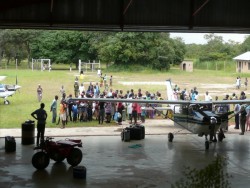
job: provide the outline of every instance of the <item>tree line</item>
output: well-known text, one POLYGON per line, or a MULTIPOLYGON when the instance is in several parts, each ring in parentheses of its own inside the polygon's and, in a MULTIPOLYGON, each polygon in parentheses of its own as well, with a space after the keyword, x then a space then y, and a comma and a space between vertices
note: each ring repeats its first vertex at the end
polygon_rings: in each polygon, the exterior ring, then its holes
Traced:
POLYGON ((99 60, 108 64, 112 62, 112 66, 125 67, 137 65, 158 70, 168 70, 171 64, 176 65, 180 64, 185 59, 195 59, 201 61, 216 61, 229 59, 250 49, 250 37, 246 38, 242 45, 233 41, 224 42, 222 37, 211 34, 204 35, 208 43, 202 45, 192 44, 186 45, 181 38, 170 38, 169 33, 133 32, 97 32, 75 31, 53 30, 31 30, 9 29, 2 29, 0 32, 0 64, 3 57, 9 63, 12 59, 17 59, 19 64, 27 59, 27 66, 31 58, 38 59, 51 59, 53 63, 75 64, 78 67, 78 60, 87 61, 99 60))

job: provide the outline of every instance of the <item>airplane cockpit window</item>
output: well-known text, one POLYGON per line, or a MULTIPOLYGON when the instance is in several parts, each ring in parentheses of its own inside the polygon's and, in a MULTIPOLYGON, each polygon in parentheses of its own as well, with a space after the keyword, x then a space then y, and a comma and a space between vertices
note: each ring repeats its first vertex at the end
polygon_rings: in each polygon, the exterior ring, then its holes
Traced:
POLYGON ((4 92, 5 90, 5 88, 3 84, 0 84, 0 92, 4 92))
POLYGON ((216 116, 213 112, 209 110, 204 110, 206 111, 203 111, 206 115, 211 117, 212 116, 216 116))
POLYGON ((186 105, 182 105, 181 108, 181 112, 182 114, 186 114, 187 116, 189 109, 190 108, 186 105))

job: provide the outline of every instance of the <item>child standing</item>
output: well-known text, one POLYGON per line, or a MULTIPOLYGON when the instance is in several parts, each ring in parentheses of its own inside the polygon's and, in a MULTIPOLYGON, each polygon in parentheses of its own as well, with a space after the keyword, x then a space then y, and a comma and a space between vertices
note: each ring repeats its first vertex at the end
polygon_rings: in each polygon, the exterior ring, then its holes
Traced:
POLYGON ((73 118, 73 122, 76 122, 77 120, 78 110, 77 105, 75 102, 72 107, 73 118))
POLYGON ((141 108, 141 122, 144 123, 145 123, 146 111, 144 108, 141 108))

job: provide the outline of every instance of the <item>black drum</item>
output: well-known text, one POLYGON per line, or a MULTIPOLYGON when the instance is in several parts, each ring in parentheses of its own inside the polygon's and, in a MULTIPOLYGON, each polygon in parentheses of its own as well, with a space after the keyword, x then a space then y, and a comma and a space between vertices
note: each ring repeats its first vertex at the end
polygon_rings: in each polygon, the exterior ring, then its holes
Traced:
POLYGON ((27 145, 34 144, 35 142, 35 125, 34 121, 27 121, 23 123, 22 126, 22 137, 21 142, 23 145, 27 145))

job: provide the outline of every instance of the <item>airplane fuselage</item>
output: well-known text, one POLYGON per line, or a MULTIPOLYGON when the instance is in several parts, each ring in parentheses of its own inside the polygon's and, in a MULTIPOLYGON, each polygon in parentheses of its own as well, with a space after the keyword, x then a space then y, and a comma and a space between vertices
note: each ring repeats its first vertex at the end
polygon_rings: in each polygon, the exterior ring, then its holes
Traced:
POLYGON ((188 105, 180 105, 176 107, 175 106, 174 115, 174 124, 175 126, 184 128, 191 132, 195 134, 198 134, 199 136, 208 135, 210 134, 212 129, 216 132, 218 130, 221 124, 222 120, 222 118, 216 114, 212 112, 212 109, 208 108, 204 108, 204 106, 188 105))

